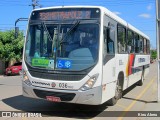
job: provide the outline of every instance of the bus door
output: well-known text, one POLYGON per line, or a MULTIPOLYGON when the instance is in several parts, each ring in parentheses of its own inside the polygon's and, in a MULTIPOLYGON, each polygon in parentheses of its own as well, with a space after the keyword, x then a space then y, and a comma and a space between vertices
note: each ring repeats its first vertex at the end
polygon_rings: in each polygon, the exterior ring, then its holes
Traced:
POLYGON ((105 91, 103 88, 102 97, 102 101, 105 101, 109 99, 107 98, 112 98, 115 94, 115 90, 114 86, 116 80, 116 67, 115 60, 116 62, 115 55, 115 46, 116 26, 116 22, 114 21, 110 18, 106 16, 104 18, 104 31, 103 35, 104 33, 103 48, 103 77, 102 86, 106 86, 106 87, 105 91))
POLYGON ((115 30, 113 26, 115 24, 113 24, 110 22, 109 21, 107 28, 105 25, 104 30, 104 36, 103 51, 103 81, 104 83, 108 83, 112 82, 116 80, 115 77, 115 69, 116 71, 115 66, 116 68, 115 59, 115 30))

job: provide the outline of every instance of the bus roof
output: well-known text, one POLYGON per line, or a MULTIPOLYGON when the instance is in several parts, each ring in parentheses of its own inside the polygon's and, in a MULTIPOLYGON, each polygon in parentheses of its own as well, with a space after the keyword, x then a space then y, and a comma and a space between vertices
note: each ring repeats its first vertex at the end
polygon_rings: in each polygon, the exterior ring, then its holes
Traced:
POLYGON ((149 40, 149 37, 145 34, 130 24, 128 23, 124 20, 112 12, 106 8, 102 6, 54 6, 56 7, 51 7, 39 8, 32 11, 46 10, 50 9, 63 8, 97 8, 101 9, 102 12, 118 22, 123 25, 135 32, 149 40))
POLYGON ((107 15, 121 24, 125 26, 128 26, 126 27, 130 29, 135 32, 136 32, 140 35, 141 35, 147 39, 149 40, 149 37, 145 34, 130 24, 128 23, 124 20, 112 12, 108 10, 108 9, 104 7, 100 7, 101 9, 102 10, 103 10, 106 15, 107 15))

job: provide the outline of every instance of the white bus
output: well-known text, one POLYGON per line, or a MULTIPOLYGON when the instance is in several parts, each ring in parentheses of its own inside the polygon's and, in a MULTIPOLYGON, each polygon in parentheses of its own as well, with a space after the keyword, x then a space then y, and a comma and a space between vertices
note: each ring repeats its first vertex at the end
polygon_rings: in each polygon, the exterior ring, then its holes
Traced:
POLYGON ((52 7, 33 10, 28 21, 28 25, 27 34, 24 47, 23 62, 23 96, 41 99, 56 102, 64 102, 80 104, 98 105, 107 102, 111 105, 116 104, 117 100, 121 98, 124 90, 136 83, 142 86, 145 75, 149 72, 150 56, 150 48, 149 37, 111 12, 106 8, 98 6, 65 6, 61 7, 52 7))

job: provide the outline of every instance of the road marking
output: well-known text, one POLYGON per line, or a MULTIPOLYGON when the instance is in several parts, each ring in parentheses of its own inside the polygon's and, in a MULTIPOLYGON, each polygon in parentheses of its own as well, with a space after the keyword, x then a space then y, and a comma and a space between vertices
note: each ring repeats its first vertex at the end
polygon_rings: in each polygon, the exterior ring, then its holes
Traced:
POLYGON ((138 95, 131 93, 126 93, 132 96, 136 96, 135 97, 138 95))
POLYGON ((124 109, 126 108, 126 106, 119 104, 117 104, 115 105, 124 109))
MULTIPOLYGON (((153 83, 156 77, 154 77, 146 86, 143 90, 135 99, 139 99, 141 98, 148 89, 153 83)), ((134 104, 138 101, 134 100, 124 111, 121 115, 117 120, 122 120, 122 119, 126 114, 134 105, 134 104)))

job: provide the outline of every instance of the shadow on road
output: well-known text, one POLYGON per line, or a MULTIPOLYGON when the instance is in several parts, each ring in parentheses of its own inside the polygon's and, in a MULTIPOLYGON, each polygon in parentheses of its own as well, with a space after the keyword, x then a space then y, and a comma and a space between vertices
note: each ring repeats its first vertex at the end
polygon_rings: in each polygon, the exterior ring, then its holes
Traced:
POLYGON ((157 103, 157 101, 148 101, 137 99, 133 98, 123 97, 125 99, 137 101, 145 103, 157 103))
POLYGON ((136 87, 137 87, 137 84, 136 83, 134 84, 125 90, 123 92, 123 96, 130 92, 132 90, 136 87))
POLYGON ((157 101, 147 101, 133 98, 125 97, 124 96, 125 95, 135 88, 136 86, 137 88, 137 83, 134 84, 128 88, 124 91, 123 90, 123 97, 124 99, 133 100, 145 103, 157 103, 157 101))
POLYGON ((78 104, 60 103, 55 103, 49 102, 45 100, 37 99, 35 99, 24 97, 22 95, 18 95, 20 96, 17 96, 1 100, 5 103, 15 109, 26 112, 36 112, 40 113, 44 116, 52 116, 74 118, 79 118, 88 119, 97 116, 102 113, 106 108, 107 110, 107 105, 105 104, 99 106, 95 106, 83 105, 78 104))

